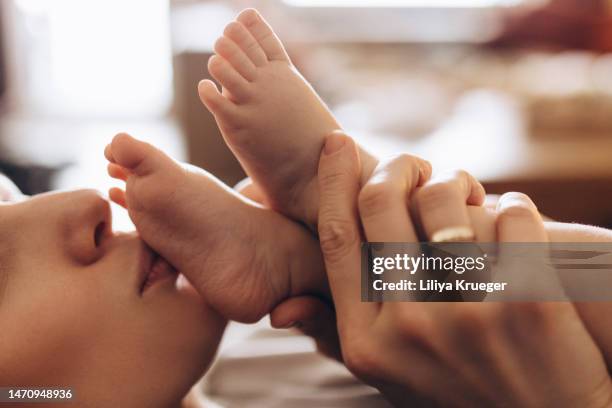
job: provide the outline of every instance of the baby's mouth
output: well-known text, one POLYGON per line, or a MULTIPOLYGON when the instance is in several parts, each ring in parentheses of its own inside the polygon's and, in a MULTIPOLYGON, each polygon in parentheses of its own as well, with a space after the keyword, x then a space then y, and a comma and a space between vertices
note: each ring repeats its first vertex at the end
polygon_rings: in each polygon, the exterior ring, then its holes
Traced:
POLYGON ((177 270, 165 259, 154 251, 147 247, 146 248, 145 260, 143 263, 143 278, 141 283, 140 292, 142 294, 149 288, 158 283, 168 281, 175 282, 179 275, 177 270))

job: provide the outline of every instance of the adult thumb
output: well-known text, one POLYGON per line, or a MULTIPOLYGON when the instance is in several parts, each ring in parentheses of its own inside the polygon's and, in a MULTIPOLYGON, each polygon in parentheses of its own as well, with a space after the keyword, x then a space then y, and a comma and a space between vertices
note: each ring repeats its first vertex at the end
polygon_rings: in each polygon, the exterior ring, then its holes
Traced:
POLYGON ((318 227, 320 244, 325 259, 326 269, 336 309, 340 339, 344 337, 349 329, 358 331, 369 324, 376 309, 370 310, 374 304, 360 303, 361 281, 359 276, 361 265, 361 244, 360 225, 357 208, 357 199, 360 189, 360 164, 358 151, 352 139, 339 131, 328 136, 320 158, 318 175, 320 200, 319 209, 319 223, 318 227))
POLYGON ((357 199, 360 187, 359 183, 361 168, 358 150, 353 140, 341 131, 336 131, 328 135, 320 157, 318 176, 320 194, 321 198, 319 216, 319 226, 327 217, 340 217, 357 223, 356 207, 357 199))

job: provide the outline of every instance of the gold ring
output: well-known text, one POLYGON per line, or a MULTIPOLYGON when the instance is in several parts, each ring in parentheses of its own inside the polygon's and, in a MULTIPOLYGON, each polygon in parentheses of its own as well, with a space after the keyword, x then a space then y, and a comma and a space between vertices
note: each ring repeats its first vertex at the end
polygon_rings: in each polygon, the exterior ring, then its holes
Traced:
POLYGON ((471 227, 463 226, 457 227, 450 227, 442 229, 434 233, 431 238, 431 241, 436 243, 451 242, 458 242, 473 241, 475 237, 475 233, 471 227))

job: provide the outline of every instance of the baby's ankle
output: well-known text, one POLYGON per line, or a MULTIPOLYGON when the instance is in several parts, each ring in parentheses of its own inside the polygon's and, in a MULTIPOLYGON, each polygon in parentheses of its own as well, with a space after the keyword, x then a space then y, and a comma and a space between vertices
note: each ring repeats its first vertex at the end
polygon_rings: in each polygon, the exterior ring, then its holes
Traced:
POLYGON ((277 254, 283 257, 284 270, 276 272, 288 274, 289 282, 288 289, 283 298, 305 295, 313 295, 325 298, 331 298, 323 259, 318 241, 313 234, 308 231, 305 227, 292 223, 291 228, 286 230, 283 240, 284 244, 280 248, 276 248, 277 254), (282 254, 279 254, 279 249, 282 254))
MULTIPOLYGON (((316 235, 318 224, 319 202, 319 192, 317 175, 316 174, 310 182, 306 183, 304 188, 300 192, 299 197, 295 197, 294 202, 291 207, 294 208, 294 218, 301 222, 316 235)), ((361 161, 361 168, 360 185, 363 186, 370 178, 379 162, 375 157, 360 147, 358 147, 361 161)))

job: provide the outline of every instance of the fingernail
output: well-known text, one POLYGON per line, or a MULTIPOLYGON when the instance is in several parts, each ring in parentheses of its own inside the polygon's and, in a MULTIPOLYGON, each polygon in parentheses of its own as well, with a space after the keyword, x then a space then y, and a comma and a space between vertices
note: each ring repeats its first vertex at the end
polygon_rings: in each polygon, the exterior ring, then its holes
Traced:
POLYGON ((333 133, 328 136, 324 148, 324 152, 327 156, 335 153, 339 151, 346 143, 346 136, 341 133, 333 133))

